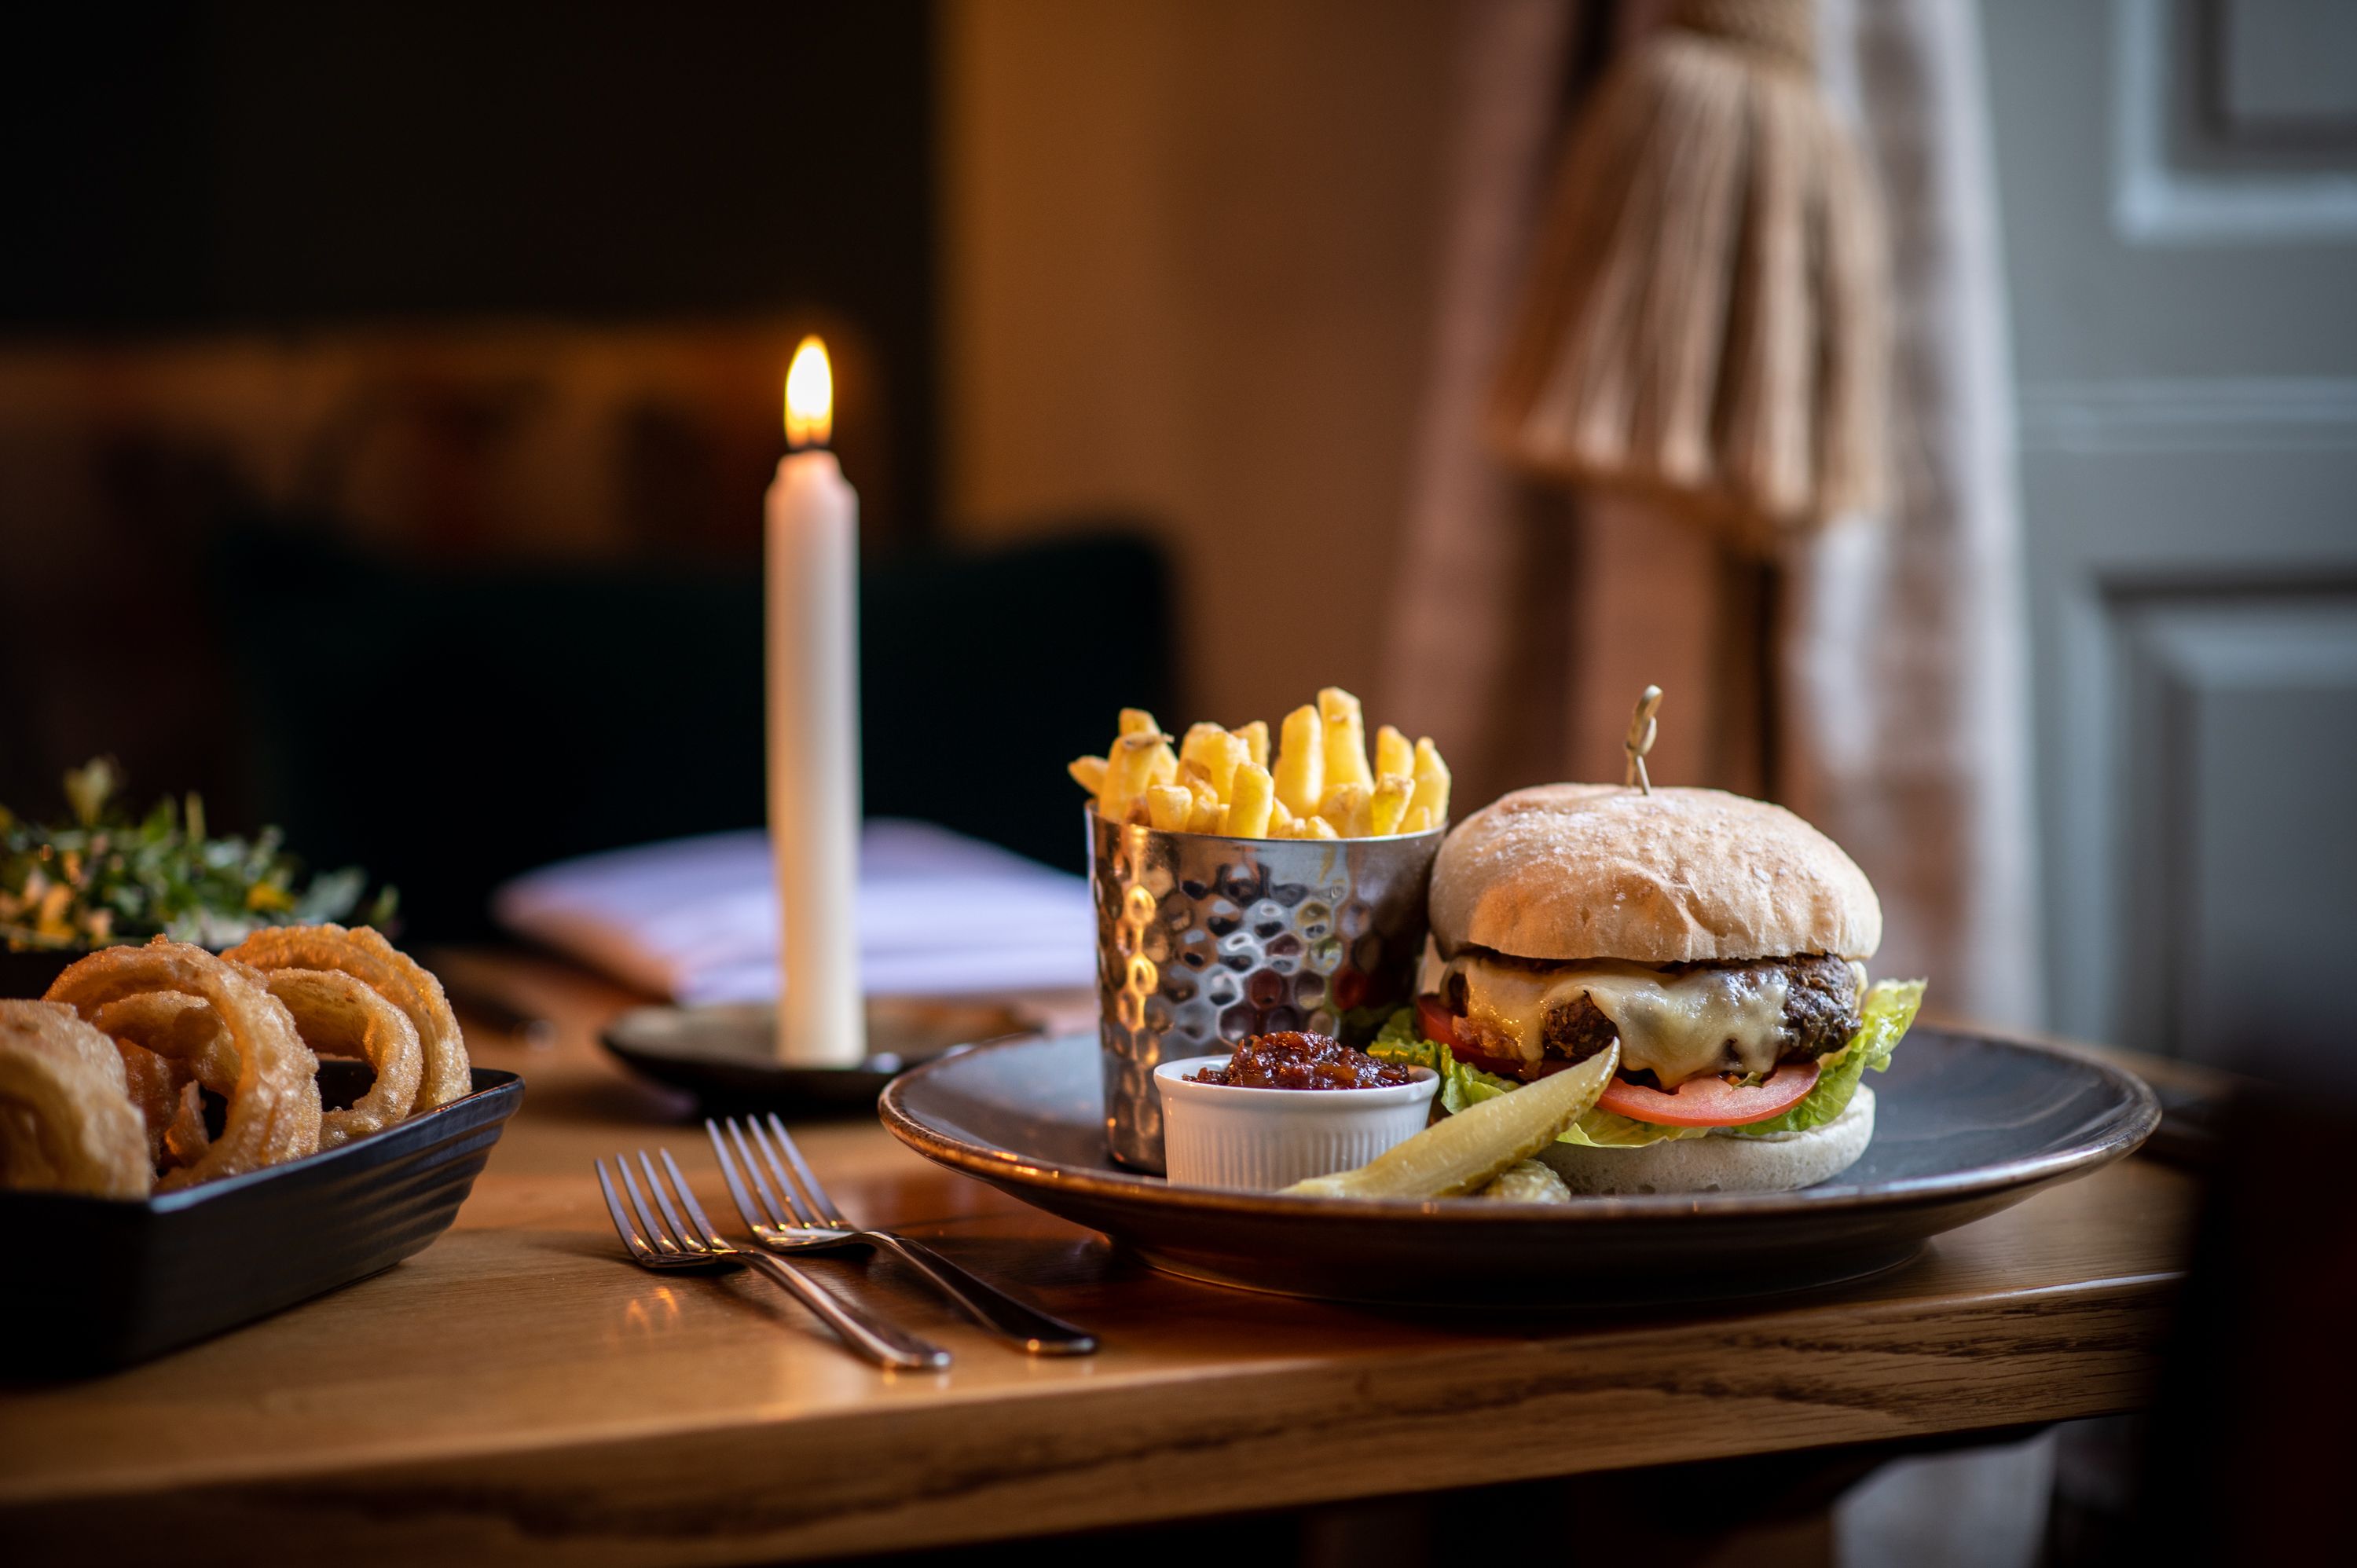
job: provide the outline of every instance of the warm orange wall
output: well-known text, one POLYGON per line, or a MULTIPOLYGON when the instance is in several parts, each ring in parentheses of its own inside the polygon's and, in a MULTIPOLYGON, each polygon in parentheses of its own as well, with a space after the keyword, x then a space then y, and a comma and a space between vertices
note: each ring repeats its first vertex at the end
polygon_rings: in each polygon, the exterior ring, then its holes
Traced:
MULTIPOLYGON (((1428 338, 1447 53, 1446 5, 1436 0, 950 0, 944 10, 948 516, 965 538, 1011 538, 1058 514, 1120 509, 1157 519, 1180 572, 1189 711, 1163 720, 1273 718, 1328 682, 1352 685, 1380 711, 1378 638, 1428 338)), ((1110 606, 1075 606, 1074 647, 1121 632, 1110 606)))

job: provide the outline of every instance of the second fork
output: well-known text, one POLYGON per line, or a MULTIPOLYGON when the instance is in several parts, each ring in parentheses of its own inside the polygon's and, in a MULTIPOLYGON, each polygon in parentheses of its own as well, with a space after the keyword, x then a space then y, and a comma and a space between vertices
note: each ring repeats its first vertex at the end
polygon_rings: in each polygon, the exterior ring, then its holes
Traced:
POLYGON ((771 1114, 767 1133, 758 1120, 728 1118, 725 1124, 708 1118, 705 1124, 728 1188, 758 1243, 775 1253, 786 1254, 857 1247, 883 1248, 914 1268, 978 1325, 1035 1355, 1086 1355, 1096 1351, 1095 1336, 1032 1307, 978 1277, 926 1244, 889 1230, 861 1228, 845 1219, 805 1161, 781 1121, 771 1114), (752 1184, 749 1190, 737 1171, 740 1161, 752 1184))
POLYGON ((643 1150, 637 1155, 656 1207, 650 1207, 625 1155, 614 1158, 630 1202, 627 1209, 601 1159, 593 1164, 617 1233, 635 1262, 652 1270, 751 1266, 784 1288, 836 1332, 847 1348, 878 1366, 896 1369, 938 1369, 950 1365, 950 1354, 933 1343, 838 1299, 786 1261, 760 1248, 737 1248, 720 1236, 704 1213, 667 1148, 660 1152, 668 1184, 643 1150), (671 1197, 673 1191, 694 1224, 683 1220, 671 1197))

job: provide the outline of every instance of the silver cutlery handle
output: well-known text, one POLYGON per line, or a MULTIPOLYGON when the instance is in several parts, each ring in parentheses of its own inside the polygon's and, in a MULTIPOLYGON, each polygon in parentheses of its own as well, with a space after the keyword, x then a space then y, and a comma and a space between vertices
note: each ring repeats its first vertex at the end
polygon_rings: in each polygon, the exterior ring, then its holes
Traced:
POLYGON ((896 1369, 939 1369, 951 1364, 950 1352, 863 1310, 846 1305, 791 1263, 765 1251, 748 1249, 738 1254, 792 1294, 830 1326, 856 1352, 878 1366, 896 1369))
POLYGON ((1084 1355, 1095 1352, 1099 1343, 1093 1335, 1039 1311, 981 1279, 922 1242, 885 1230, 862 1231, 863 1238, 891 1251, 921 1273, 981 1326, 1015 1342, 1031 1353, 1046 1355, 1084 1355))

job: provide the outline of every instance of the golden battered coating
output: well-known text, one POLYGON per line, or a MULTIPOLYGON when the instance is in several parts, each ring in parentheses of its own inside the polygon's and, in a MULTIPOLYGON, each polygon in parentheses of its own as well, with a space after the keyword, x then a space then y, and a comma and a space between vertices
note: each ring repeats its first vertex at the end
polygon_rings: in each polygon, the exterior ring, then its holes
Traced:
POLYGON ((111 1040, 67 1009, 44 1002, 0 999, 0 1187, 73 1192, 116 1197, 144 1197, 153 1182, 142 1115, 130 1101, 124 1067, 111 1040))

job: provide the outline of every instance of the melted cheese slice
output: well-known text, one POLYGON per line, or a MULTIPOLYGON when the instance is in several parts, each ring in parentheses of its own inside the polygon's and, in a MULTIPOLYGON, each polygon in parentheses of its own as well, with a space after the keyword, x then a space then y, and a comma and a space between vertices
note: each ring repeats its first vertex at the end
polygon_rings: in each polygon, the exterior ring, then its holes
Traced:
POLYGON ((1666 1090, 1703 1074, 1727 1070, 1729 1058, 1744 1073, 1766 1073, 1774 1068, 1789 979, 1781 964, 1699 969, 1674 974, 1632 963, 1605 961, 1530 970, 1463 956, 1448 966, 1466 979, 1469 1032, 1490 1053, 1536 1062, 1544 1051, 1544 1020, 1551 1006, 1574 1004, 1584 993, 1620 1032, 1622 1069, 1647 1069, 1666 1090))

